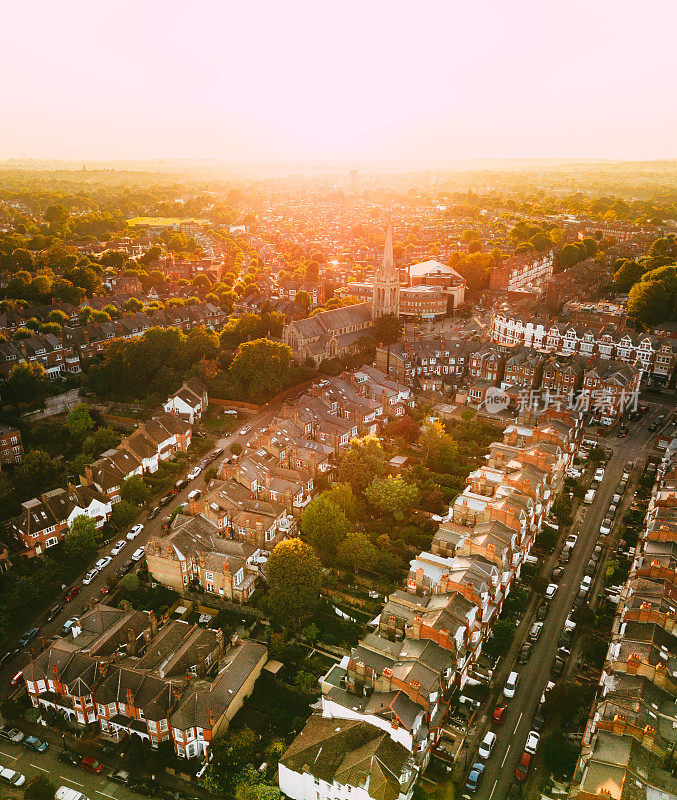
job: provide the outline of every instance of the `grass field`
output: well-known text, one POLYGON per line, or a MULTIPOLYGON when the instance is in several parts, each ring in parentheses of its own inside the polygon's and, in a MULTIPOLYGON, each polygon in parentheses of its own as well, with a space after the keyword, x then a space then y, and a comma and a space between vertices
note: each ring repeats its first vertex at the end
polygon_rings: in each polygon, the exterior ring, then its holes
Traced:
POLYGON ((199 224, 205 224, 205 220, 193 218, 151 217, 136 217, 128 220, 128 225, 133 227, 136 226, 146 225, 153 226, 165 226, 167 227, 179 225, 181 223, 193 222, 199 224))

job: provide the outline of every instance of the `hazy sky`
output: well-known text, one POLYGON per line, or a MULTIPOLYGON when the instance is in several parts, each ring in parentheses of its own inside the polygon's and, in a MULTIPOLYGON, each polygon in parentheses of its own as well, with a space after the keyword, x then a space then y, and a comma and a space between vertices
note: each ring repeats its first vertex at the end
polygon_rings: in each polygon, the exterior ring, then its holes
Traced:
POLYGON ((521 157, 661 158, 677 156, 677 0, 462 0, 322 1, 137 0, 106 3, 89 0, 3 2, 0 29, 0 158, 130 158, 315 159, 521 157))

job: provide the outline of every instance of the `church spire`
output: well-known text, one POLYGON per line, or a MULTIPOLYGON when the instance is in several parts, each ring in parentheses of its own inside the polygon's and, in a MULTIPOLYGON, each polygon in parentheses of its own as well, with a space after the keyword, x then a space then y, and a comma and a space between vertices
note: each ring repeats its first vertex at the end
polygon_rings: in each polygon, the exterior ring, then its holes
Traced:
POLYGON ((392 217, 389 212, 386 234, 381 271, 381 279, 391 279, 395 277, 395 270, 393 248, 392 217))
POLYGON ((376 318, 384 314, 392 314, 399 315, 400 299, 399 276, 394 263, 392 221, 391 214, 389 213, 382 264, 380 268, 375 271, 374 284, 372 299, 372 316, 376 318))

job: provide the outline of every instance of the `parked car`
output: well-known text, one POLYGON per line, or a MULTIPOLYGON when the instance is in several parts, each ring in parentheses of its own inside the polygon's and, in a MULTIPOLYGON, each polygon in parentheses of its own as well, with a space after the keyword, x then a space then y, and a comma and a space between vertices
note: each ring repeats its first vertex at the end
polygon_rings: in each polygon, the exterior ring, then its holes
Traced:
POLYGON ((108 566, 112 562, 112 558, 110 556, 106 556, 101 558, 96 562, 94 566, 100 572, 108 566))
POLYGON ((519 680, 519 674, 514 671, 509 674, 503 690, 503 695, 508 698, 514 697, 519 680))
POLYGON ((0 780, 12 786, 19 787, 23 786, 26 781, 26 776, 19 772, 6 767, 0 767, 0 780))
POLYGON ((520 800, 522 797, 522 786, 520 782, 512 780, 508 789, 507 800, 520 800))
POLYGON ((606 536, 610 532, 612 525, 612 520, 606 517, 603 521, 600 526, 600 533, 606 536))
POLYGON ((479 747, 478 756, 484 760, 488 759, 491 754, 497 738, 496 734, 492 731, 488 731, 479 747))
POLYGON ((466 781, 465 788, 473 793, 477 791, 480 779, 485 767, 481 762, 477 762, 472 765, 466 781))
POLYGON ((181 479, 175 483, 174 490, 176 494, 177 494, 187 487, 189 483, 189 479, 181 479))
POLYGON ((568 563, 570 559, 571 555, 571 551, 569 547, 564 547, 559 557, 558 562, 560 565, 564 565, 568 563))
POLYGON ((127 785, 130 783, 131 777, 130 773, 128 771, 120 769, 114 771, 109 774, 109 779, 115 782, 123 785, 127 785))
POLYGON ((595 472, 594 475, 594 480, 601 482, 603 479, 605 471, 603 467, 598 467, 595 472))
POLYGON ((540 635, 543 628, 543 622, 535 622, 532 626, 529 633, 529 640, 533 642, 537 641, 540 635))
POLYGON ((48 623, 54 620, 63 609, 64 607, 63 603, 57 603, 48 610, 44 621, 48 623))
POLYGON ((147 520, 151 520, 155 518, 160 512, 160 507, 156 506, 148 512, 147 516, 147 520))
POLYGON ((521 757, 515 772, 516 777, 518 780, 525 781, 528 775, 532 758, 532 756, 528 753, 524 752, 521 757))
POLYGON ((538 747, 540 741, 540 737, 539 733, 534 730, 531 730, 528 735, 526 743, 524 748, 526 753, 533 755, 535 754, 538 747))
POLYGON ((564 660, 560 656, 556 656, 553 661, 551 669, 551 674, 556 677, 560 677, 562 675, 564 668, 564 660))
POLYGON ((19 647, 23 647, 28 645, 32 641, 36 638, 40 632, 40 628, 36 626, 28 629, 24 633, 20 638, 18 642, 19 647))
POLYGON ((65 749, 59 753, 58 758, 59 761, 69 764, 73 766, 79 767, 82 760, 81 756, 69 750, 65 749))
POLYGON ((83 585, 88 585, 92 583, 96 578, 99 574, 98 569, 92 569, 86 574, 82 581, 83 585))
POLYGON ((102 773, 104 769, 104 764, 91 756, 88 756, 83 758, 80 764, 81 768, 90 773, 98 775, 102 773))
POLYGON ((578 538, 579 537, 575 534, 570 534, 567 538, 565 542, 565 545, 570 548, 574 548, 577 542, 578 538))
POLYGON ((163 507, 167 505, 172 502, 174 496, 170 493, 161 498, 159 501, 159 506, 163 507))
POLYGON ((532 649, 532 645, 530 643, 525 643, 521 648, 517 660, 518 664, 526 664, 531 656, 532 649))
POLYGON ((558 582, 562 577, 564 573, 564 566, 557 566, 553 571, 551 575, 551 582, 558 582))
POLYGON ((136 524, 130 529, 126 535, 126 540, 133 541, 143 530, 144 526, 141 524, 136 524))
POLYGON ((23 670, 19 670, 10 680, 10 685, 13 686, 17 686, 23 679, 23 670))
POLYGON ((535 713, 532 719, 532 725, 533 729, 537 731, 541 731, 545 724, 545 718, 541 709, 539 707, 535 713))
POLYGON ((496 705, 492 714, 492 721, 500 725, 504 720, 505 716, 507 712, 507 706, 503 704, 496 705))
POLYGON ((214 460, 221 456, 224 452, 224 448, 217 448, 212 452, 210 457, 212 461, 213 460, 214 460))
POLYGON ((80 587, 74 586, 65 591, 64 598, 64 602, 69 602, 77 596, 80 592, 80 587))
POLYGON ((126 541, 123 539, 117 541, 111 550, 111 556, 117 556, 126 545, 126 541))
POLYGON ((132 560, 136 562, 140 561, 143 557, 145 553, 145 547, 141 547, 134 551, 132 555, 132 560))
POLYGON ((243 436, 250 432, 251 428, 251 426, 246 425, 248 426, 245 426, 239 431, 239 435, 243 436))
POLYGON ((34 736, 27 736, 23 742, 24 747, 35 751, 40 753, 44 753, 49 747, 48 743, 41 740, 34 736))
POLYGON ((589 488, 585 494, 584 499, 584 503, 589 504, 591 504, 593 501, 596 493, 594 488, 589 488))
POLYGON ((580 586, 580 590, 586 593, 589 591, 591 584, 591 577, 586 575, 583 579, 580 586))
POLYGON ((200 475, 202 470, 201 470, 199 466, 195 466, 188 472, 187 477, 188 481, 192 481, 200 475))
POLYGON ((548 600, 552 599, 555 595, 558 589, 558 585, 554 583, 550 583, 546 588, 545 592, 545 596, 548 600))
POLYGON ((134 561, 130 559, 123 563, 116 573, 116 577, 120 578, 127 574, 134 566, 134 561))
POLYGON ((13 743, 18 744, 22 742, 24 738, 24 733, 17 729, 12 727, 7 724, 3 724, 0 728, 0 738, 7 740, 13 743))
POLYGON ((62 636, 67 636, 74 624, 79 621, 79 617, 74 617, 67 620, 62 627, 61 632, 62 636))

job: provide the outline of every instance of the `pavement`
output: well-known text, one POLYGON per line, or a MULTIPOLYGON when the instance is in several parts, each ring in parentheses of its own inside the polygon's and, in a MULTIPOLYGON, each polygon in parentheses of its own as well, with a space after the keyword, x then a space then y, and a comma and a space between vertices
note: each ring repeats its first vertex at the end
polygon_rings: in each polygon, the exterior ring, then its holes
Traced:
MULTIPOLYGON (((579 590, 586 566, 599 537, 600 526, 622 477, 625 462, 647 457, 645 442, 654 436, 646 428, 659 413, 665 413, 665 406, 650 402, 649 410, 638 423, 629 423, 630 433, 626 438, 611 437, 600 444, 612 447, 613 453, 592 504, 581 506, 568 532, 563 531, 560 538, 560 547, 569 532, 576 533, 579 537, 550 606, 540 637, 535 644, 529 661, 524 665, 515 665, 515 658, 530 629, 537 600, 533 600, 521 621, 509 653, 502 661, 493 677, 488 701, 481 710, 464 763, 461 764, 463 784, 471 765, 478 760, 477 747, 487 730, 492 729, 497 733, 497 741, 488 760, 475 797, 481 800, 502 800, 506 797, 531 726, 531 721, 547 683, 553 679, 550 672, 563 628, 579 590), (519 673, 520 679, 515 696, 509 701, 502 696, 502 689, 508 673, 513 669, 519 673), (509 708, 501 726, 490 726, 490 717, 497 702, 505 702, 509 708)), ((548 561, 546 575, 550 573, 559 553, 559 546, 548 561)))

